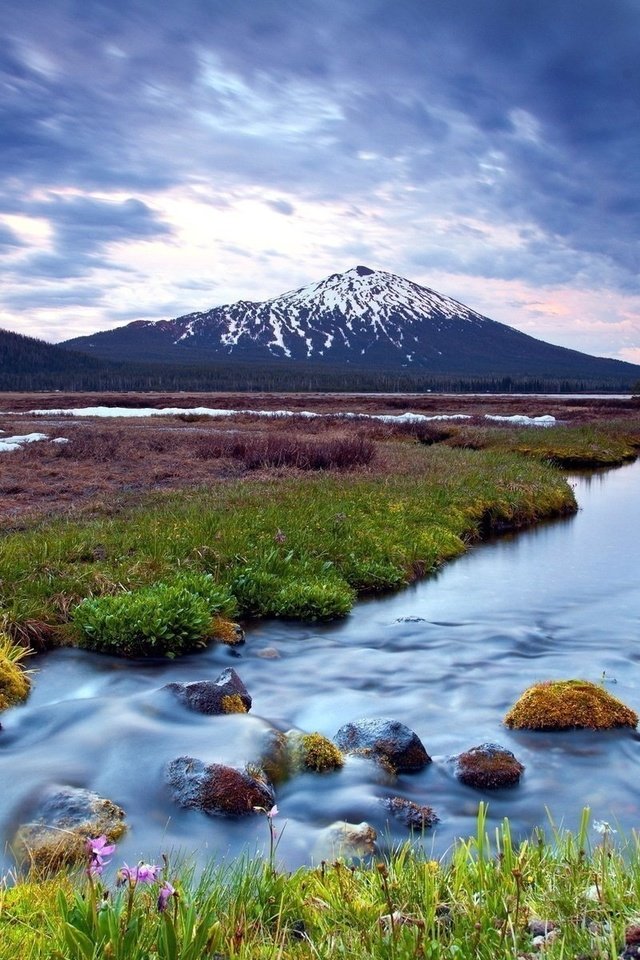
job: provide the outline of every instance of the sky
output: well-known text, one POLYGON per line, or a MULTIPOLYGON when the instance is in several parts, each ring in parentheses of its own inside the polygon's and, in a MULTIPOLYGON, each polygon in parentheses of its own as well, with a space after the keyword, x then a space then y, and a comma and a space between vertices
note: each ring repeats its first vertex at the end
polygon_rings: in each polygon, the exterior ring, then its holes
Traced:
POLYGON ((593 354, 640 361, 640 0, 4 0, 0 6, 0 327, 55 342, 139 320, 168 318, 240 299, 264 300, 360 264, 397 273, 541 339, 593 354))

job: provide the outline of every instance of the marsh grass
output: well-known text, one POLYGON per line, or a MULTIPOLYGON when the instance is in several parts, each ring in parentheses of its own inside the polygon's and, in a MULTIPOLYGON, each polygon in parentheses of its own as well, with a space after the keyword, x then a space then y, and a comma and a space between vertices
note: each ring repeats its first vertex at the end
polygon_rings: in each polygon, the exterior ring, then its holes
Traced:
MULTIPOLYGON (((191 572, 205 572, 236 598, 240 615, 327 618, 346 615, 360 593, 393 589, 427 573, 466 549, 466 545, 491 528, 521 525, 576 510, 572 490, 558 473, 539 463, 496 451, 478 453, 435 446, 401 445, 390 445, 384 456, 398 459, 389 469, 370 474, 264 475, 254 481, 216 483, 202 489, 146 497, 126 509, 85 520, 56 519, 3 537, 0 566, 4 626, 15 638, 26 624, 41 625, 41 633, 63 642, 74 642, 73 610, 86 598, 114 595, 160 582, 168 584, 191 572)), ((30 645, 36 645, 38 629, 32 625, 30 645)))
POLYGON ((455 436, 446 441, 451 446, 477 450, 490 449, 508 451, 539 459, 564 468, 578 468, 615 466, 636 458, 640 445, 640 420, 629 420, 577 425, 561 425, 543 428, 528 428, 518 429, 499 427, 473 426, 459 428, 455 436))
POLYGON ((224 866, 212 864, 198 880, 187 866, 174 871, 166 864, 164 873, 178 892, 164 913, 157 912, 155 890, 123 888, 117 891, 108 880, 88 889, 86 879, 64 875, 39 885, 25 879, 0 892, 0 960, 104 960, 198 960, 221 957, 236 960, 261 960, 347 957, 377 960, 468 958, 503 960, 538 955, 532 920, 548 932, 543 951, 548 960, 581 957, 615 959, 623 948, 626 929, 639 920, 640 848, 637 837, 614 845, 610 831, 598 834, 590 826, 589 811, 585 809, 578 831, 571 833, 552 825, 545 831, 538 828, 530 838, 517 843, 507 819, 488 832, 486 805, 480 804, 476 835, 459 841, 447 856, 433 861, 408 843, 372 863, 336 861, 288 874, 279 872, 276 864, 255 858, 224 866))

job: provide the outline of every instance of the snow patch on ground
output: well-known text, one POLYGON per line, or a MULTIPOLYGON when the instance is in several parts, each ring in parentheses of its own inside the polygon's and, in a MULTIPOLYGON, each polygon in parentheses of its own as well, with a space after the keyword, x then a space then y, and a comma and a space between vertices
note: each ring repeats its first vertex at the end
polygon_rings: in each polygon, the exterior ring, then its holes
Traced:
MULTIPOLYGON (((199 416, 226 417, 238 415, 251 415, 269 418, 304 417, 310 418, 333 417, 342 417, 346 419, 368 419, 391 423, 405 423, 447 420, 467 420, 472 418, 468 415, 456 414, 427 415, 409 412, 397 415, 389 414, 342 413, 324 414, 308 411, 278 410, 274 411, 252 410, 235 410, 200 407, 180 408, 176 407, 154 408, 133 408, 97 406, 93 407, 62 409, 39 409, 28 411, 32 415, 41 415, 108 418, 194 415, 199 416)), ((496 415, 484 415, 487 420, 505 422, 517 425, 548 426, 556 423, 556 419, 552 416, 529 417, 524 415, 502 416, 496 415)), ((30 435, 37 439, 46 439, 45 435, 30 435)), ((16 438, 7 438, 4 442, 10 442, 16 438)))
POLYGON ((3 437, 0 441, 0 453, 12 451, 20 449, 24 444, 48 439, 48 435, 41 433, 33 433, 26 435, 19 435, 7 437, 3 437))

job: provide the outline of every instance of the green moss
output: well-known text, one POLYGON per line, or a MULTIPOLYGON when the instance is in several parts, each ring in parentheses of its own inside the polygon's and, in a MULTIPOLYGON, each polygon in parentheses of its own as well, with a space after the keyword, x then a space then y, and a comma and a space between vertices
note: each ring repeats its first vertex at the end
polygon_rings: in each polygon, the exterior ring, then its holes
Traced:
POLYGON ((0 633, 0 711, 24 701, 28 696, 30 689, 30 681, 29 676, 22 667, 21 663, 28 651, 14 643, 4 634, 0 633))
POLYGON ((573 679, 558 681, 549 681, 532 686, 525 691, 505 717, 504 723, 511 728, 542 730, 561 730, 574 728, 599 730, 621 727, 637 727, 638 715, 602 687, 587 681, 573 679))
POLYGON ((324 772, 341 768, 344 763, 343 755, 338 747, 320 733, 316 732, 308 734, 304 734, 301 738, 302 765, 305 769, 317 772, 324 772))

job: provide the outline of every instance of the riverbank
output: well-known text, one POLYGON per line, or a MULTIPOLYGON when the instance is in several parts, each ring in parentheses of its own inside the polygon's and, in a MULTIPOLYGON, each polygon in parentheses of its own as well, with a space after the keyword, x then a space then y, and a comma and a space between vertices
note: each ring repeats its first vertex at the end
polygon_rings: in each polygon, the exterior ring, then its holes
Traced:
POLYGON ((605 958, 633 957, 640 938, 640 849, 637 842, 619 843, 608 823, 590 822, 588 809, 576 834, 549 827, 516 846, 506 819, 489 835, 486 830, 486 808, 480 804, 476 836, 458 842, 450 855, 440 860, 429 859, 406 844, 385 860, 351 863, 339 860, 288 873, 278 871, 277 841, 282 828, 277 817, 265 821, 265 833, 273 832, 272 856, 250 859, 225 867, 215 864, 197 882, 189 869, 166 862, 125 869, 117 888, 113 870, 119 863, 117 849, 106 874, 94 860, 92 880, 81 873, 45 880, 32 877, 0 890, 0 959, 64 960, 200 960, 205 957, 221 960, 307 960, 344 956, 374 960, 455 957, 494 960, 543 956, 550 958, 605 958))
POLYGON ((0 572, 3 593, 2 628, 14 639, 35 649, 81 642, 74 620, 75 609, 87 597, 117 595, 161 582, 170 585, 186 574, 208 573, 236 605, 238 615, 326 619, 347 615, 358 595, 395 589, 434 570, 445 561, 464 552, 467 544, 492 531, 525 525, 577 509, 571 488, 559 473, 541 462, 494 450, 479 451, 398 442, 379 445, 377 462, 352 471, 263 470, 249 479, 219 480, 195 489, 101 502, 84 517, 45 519, 3 536, 0 572))

